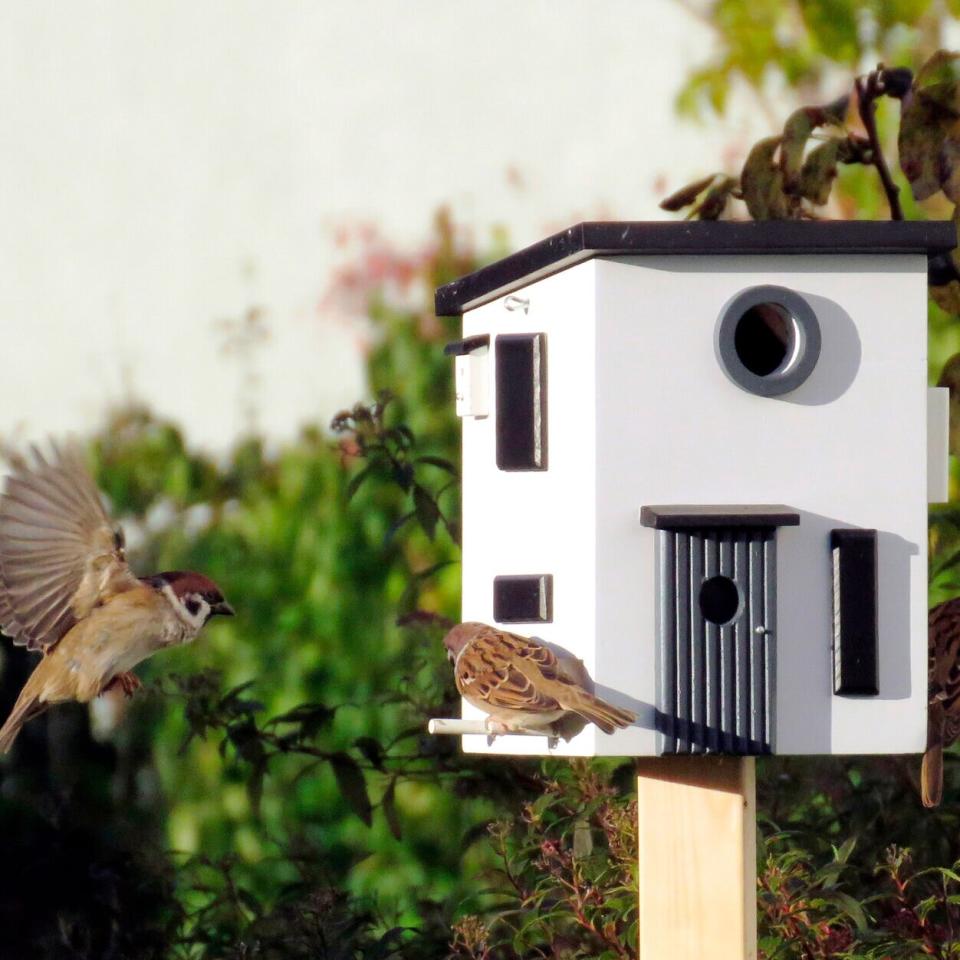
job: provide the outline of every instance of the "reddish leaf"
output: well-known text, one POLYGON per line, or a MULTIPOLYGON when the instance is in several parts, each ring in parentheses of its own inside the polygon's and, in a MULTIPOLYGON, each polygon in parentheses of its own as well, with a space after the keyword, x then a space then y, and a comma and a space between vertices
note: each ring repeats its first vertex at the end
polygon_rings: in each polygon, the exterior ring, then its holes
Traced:
POLYGON ((960 120, 954 120, 944 127, 944 136, 938 159, 938 174, 942 190, 949 199, 956 203, 960 202, 960 120))
POLYGON ((916 75, 913 87, 915 94, 929 103, 956 116, 960 116, 960 53, 939 50, 929 58, 916 75))
POLYGON ((901 168, 911 186, 914 197, 919 201, 929 198, 939 190, 941 185, 941 170, 940 157, 946 136, 943 122, 946 118, 940 108, 917 95, 903 99, 899 140, 899 160, 901 168))

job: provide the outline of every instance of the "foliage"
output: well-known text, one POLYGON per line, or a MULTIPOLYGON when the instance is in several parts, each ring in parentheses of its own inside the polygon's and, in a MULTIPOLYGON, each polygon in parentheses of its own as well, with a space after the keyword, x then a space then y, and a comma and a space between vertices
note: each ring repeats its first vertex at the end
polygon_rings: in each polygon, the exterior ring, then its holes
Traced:
MULTIPOLYGON (((934 812, 922 811, 917 801, 916 771, 904 760, 881 758, 834 759, 828 764, 781 757, 758 765, 759 804, 766 816, 759 892, 761 956, 773 958, 960 956, 958 806, 950 801, 934 812)), ((874 217, 880 211, 875 201, 864 201, 866 188, 883 199, 891 217, 956 216, 957 148, 960 84, 955 53, 926 49, 924 59, 910 55, 897 69, 880 66, 855 81, 852 100, 843 97, 823 107, 799 107, 790 114, 780 134, 760 141, 750 152, 738 176, 717 173, 675 193, 662 206, 707 220, 733 214, 740 200, 752 218, 816 218, 828 202, 834 210, 874 217), (878 121, 877 107, 886 99, 900 101, 899 131, 889 113, 878 121), (843 164, 863 169, 858 176, 842 176, 843 164), (886 162, 896 145, 900 171, 886 162)), ((893 42, 902 19, 911 36, 939 34, 940 20, 935 4, 808 3, 750 6, 756 45, 768 43, 784 17, 800 13, 812 51, 831 30, 848 40, 833 47, 836 62, 858 63, 863 54, 893 42), (867 18, 878 32, 866 47, 858 23, 867 18), (830 23, 827 6, 838 12, 830 23)), ((930 352, 932 379, 951 389, 951 407, 960 403, 959 342, 960 288, 957 254, 931 264, 930 352)), ((960 516, 954 502, 930 509, 930 603, 960 593, 960 516)), ((829 67, 821 57, 774 60, 767 48, 744 76, 759 90, 767 66, 818 89, 829 67)), ((730 45, 716 69, 728 77, 747 53, 742 24, 720 16, 717 26, 730 45)), ((947 758, 947 797, 958 795, 956 752, 947 758)), ((711 9, 730 11, 722 0, 711 9)), ((956 462, 951 490, 957 494, 956 462)))
MULTIPOLYGON (((768 96, 775 89, 779 99, 795 90, 804 98, 815 99, 838 76, 847 76, 860 69, 864 62, 898 63, 914 70, 943 44, 946 23, 944 4, 936 0, 753 0, 748 4, 735 0, 677 0, 679 4, 714 33, 716 51, 708 62, 693 68, 677 99, 678 109, 687 115, 702 116, 711 111, 722 113, 728 108, 730 93, 742 83, 760 97, 769 114, 768 96)), ((959 12, 954 0, 945 4, 952 16, 959 12)))
MULTIPOLYGON (((522 806, 519 816, 491 824, 489 830, 499 861, 497 873, 504 882, 502 898, 485 918, 467 914, 455 925, 453 956, 481 960, 488 958, 554 957, 561 943, 564 958, 624 959, 637 957, 637 803, 615 787, 616 770, 600 763, 578 761, 554 766, 539 798, 522 806)), ((631 764, 622 769, 632 775, 631 764)))
MULTIPOLYGON (((144 697, 97 704, 93 737, 85 710, 64 706, 28 726, 0 782, 0 849, 4 862, 0 954, 76 960, 286 960, 290 958, 634 958, 636 946, 636 841, 632 767, 609 762, 495 761, 463 755, 452 740, 425 735, 426 717, 450 713, 457 701, 439 638, 458 613, 458 435, 443 341, 457 337, 453 320, 434 317, 428 298, 435 287, 472 270, 484 260, 441 211, 428 245, 400 255, 369 230, 332 293, 368 316, 370 396, 333 419, 332 437, 318 425, 276 451, 253 435, 220 461, 190 448, 177 428, 137 409, 118 412, 91 441, 99 481, 125 525, 138 570, 196 567, 220 582, 239 616, 211 628, 197 644, 150 662, 144 697)), ((796 108, 776 136, 758 144, 741 170, 702 178, 664 203, 708 220, 746 209, 755 216, 874 215, 899 201, 904 216, 945 215, 954 195, 954 58, 931 58, 943 24, 937 0, 710 0, 684 5, 709 19, 719 38, 717 59, 693 74, 682 104, 724 108, 731 79, 739 77, 764 97, 773 73, 823 106, 796 108), (906 67, 872 71, 843 99, 823 89, 869 56, 906 67), (902 106, 900 171, 880 167, 896 142, 890 100, 902 106)), ((909 762, 891 758, 771 759, 758 763, 758 797, 763 814, 759 900, 762 955, 770 958, 957 956, 960 804, 923 812, 909 762)), ((951 504, 934 512, 931 525, 932 598, 960 591, 960 512, 951 504)), ((953 299, 931 307, 931 372, 935 380, 960 341, 953 299)), ((7 650, 0 682, 3 703, 11 702, 31 663, 23 650, 7 650)), ((945 795, 960 796, 960 764, 949 754, 945 795)), ((937 296, 950 293, 954 266, 944 263, 937 296)))

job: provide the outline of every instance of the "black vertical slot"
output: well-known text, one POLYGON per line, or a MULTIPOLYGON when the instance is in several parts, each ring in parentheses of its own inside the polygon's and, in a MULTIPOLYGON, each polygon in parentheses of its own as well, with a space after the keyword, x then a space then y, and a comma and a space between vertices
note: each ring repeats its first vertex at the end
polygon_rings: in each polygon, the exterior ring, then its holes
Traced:
POLYGON ((834 620, 834 694, 878 695, 877 538, 876 530, 836 529, 831 531, 831 544, 833 563, 834 620))
POLYGON ((546 375, 546 339, 544 333, 500 335, 496 339, 496 458, 498 468, 507 471, 545 470, 547 466, 546 375))

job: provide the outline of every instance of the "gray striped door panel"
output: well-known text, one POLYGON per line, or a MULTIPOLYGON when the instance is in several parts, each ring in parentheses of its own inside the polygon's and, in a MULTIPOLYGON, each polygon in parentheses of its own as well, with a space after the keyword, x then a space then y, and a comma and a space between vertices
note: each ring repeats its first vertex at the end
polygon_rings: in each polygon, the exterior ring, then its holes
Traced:
POLYGON ((771 753, 775 714, 776 529, 739 526, 732 528, 657 530, 657 716, 659 751, 666 754, 717 753, 748 755, 771 753))

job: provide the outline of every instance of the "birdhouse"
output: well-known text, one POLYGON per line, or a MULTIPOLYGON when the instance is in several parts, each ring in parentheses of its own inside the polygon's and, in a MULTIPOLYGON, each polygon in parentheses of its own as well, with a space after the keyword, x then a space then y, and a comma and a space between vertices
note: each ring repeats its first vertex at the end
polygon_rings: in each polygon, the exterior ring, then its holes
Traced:
MULTIPOLYGON (((927 688, 927 503, 947 499, 947 391, 927 388, 927 262, 956 246, 954 227, 946 222, 783 222, 582 223, 437 290, 437 314, 463 316, 462 340, 448 346, 456 369, 456 406, 463 432, 463 617, 534 637, 583 662, 599 697, 637 713, 636 724, 608 736, 591 724, 571 738, 465 735, 463 748, 475 752, 574 755, 907 753, 925 747, 927 688)), ((483 716, 464 703, 465 719, 483 716)))

